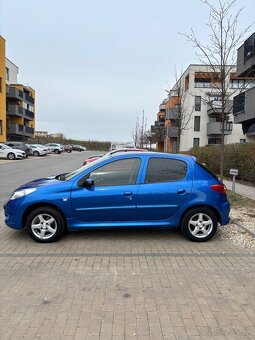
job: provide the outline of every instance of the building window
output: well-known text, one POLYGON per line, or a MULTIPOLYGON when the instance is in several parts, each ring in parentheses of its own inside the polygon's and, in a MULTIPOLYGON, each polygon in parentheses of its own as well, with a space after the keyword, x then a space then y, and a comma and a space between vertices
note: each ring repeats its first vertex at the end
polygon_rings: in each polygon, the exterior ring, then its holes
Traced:
POLYGON ((195 116, 194 119, 194 131, 200 131, 200 116, 195 116))
POLYGON ((201 111, 201 96, 195 96, 195 111, 201 111))
POLYGON ((189 73, 185 78, 185 90, 186 92, 189 88, 189 73))
POLYGON ((2 123, 3 123, 1 119, 0 121, 0 135, 4 134, 3 133, 3 127, 2 123))
POLYGON ((217 144, 221 144, 221 138, 208 138, 208 145, 217 144))
POLYGON ((198 138, 194 138, 193 141, 193 146, 194 148, 199 147, 199 145, 200 139, 198 138))
POLYGON ((242 144, 246 143, 246 139, 240 139, 240 144, 242 144))
POLYGON ((0 76, 0 93, 2 93, 2 78, 0 76))
POLYGON ((9 81, 9 68, 6 67, 6 80, 9 81))

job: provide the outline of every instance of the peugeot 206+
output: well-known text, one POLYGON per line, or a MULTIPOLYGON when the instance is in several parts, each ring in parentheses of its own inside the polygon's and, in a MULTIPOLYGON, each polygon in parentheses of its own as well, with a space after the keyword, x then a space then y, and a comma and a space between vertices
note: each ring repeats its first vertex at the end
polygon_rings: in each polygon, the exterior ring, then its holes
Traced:
POLYGON ((50 242, 58 240, 65 230, 80 230, 88 228, 138 227, 149 227, 180 228, 185 236, 194 241, 207 241, 215 234, 218 224, 224 225, 228 224, 230 207, 227 199, 225 186, 219 181, 217 177, 201 164, 197 162, 195 158, 190 156, 152 152, 131 152, 107 155, 70 173, 35 180, 20 187, 13 193, 5 206, 5 222, 9 227, 19 230, 25 228, 31 237, 37 242, 50 242))

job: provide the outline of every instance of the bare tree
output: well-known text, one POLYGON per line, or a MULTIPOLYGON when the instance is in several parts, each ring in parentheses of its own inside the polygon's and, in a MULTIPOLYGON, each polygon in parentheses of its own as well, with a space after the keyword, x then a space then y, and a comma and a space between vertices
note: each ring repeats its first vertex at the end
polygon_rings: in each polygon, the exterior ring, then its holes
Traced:
POLYGON ((209 29, 209 44, 205 44, 200 41, 192 29, 191 28, 191 33, 180 33, 183 35, 191 42, 196 50, 196 55, 199 62, 208 65, 208 68, 213 71, 215 80, 214 85, 214 89, 217 90, 220 100, 220 107, 217 113, 219 115, 221 123, 221 141, 220 164, 220 179, 223 180, 224 155, 225 133, 225 125, 229 118, 230 111, 227 103, 230 96, 234 93, 229 94, 228 90, 229 84, 229 77, 232 70, 231 65, 236 65, 236 49, 243 40, 245 35, 250 29, 252 25, 242 30, 238 30, 238 20, 242 9, 237 10, 237 12, 233 13, 233 9, 236 4, 236 0, 225 1, 219 0, 217 8, 212 2, 212 0, 201 0, 209 9, 209 17, 207 25, 209 29))
POLYGON ((138 147, 143 148, 146 143, 146 138, 147 130, 146 132, 147 124, 147 120, 144 115, 144 111, 143 109, 141 123, 139 117, 137 116, 135 128, 132 131, 132 136, 135 147, 138 147))

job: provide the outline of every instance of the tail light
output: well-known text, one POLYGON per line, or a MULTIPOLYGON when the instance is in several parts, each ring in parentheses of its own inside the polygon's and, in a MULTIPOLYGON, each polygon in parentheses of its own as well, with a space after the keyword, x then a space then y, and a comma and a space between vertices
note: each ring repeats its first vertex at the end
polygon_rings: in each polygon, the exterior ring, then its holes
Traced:
POLYGON ((210 188, 215 191, 222 194, 226 194, 227 192, 226 186, 223 184, 214 184, 216 185, 211 185, 210 188))

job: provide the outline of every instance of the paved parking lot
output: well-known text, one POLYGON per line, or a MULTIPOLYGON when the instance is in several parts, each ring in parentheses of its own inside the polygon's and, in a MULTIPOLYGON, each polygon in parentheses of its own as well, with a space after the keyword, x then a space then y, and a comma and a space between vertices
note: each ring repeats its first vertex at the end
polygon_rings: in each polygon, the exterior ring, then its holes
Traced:
MULTIPOLYGON (((218 235, 211 241, 204 244, 188 242, 177 230, 97 230, 67 233, 58 243, 44 245, 33 242, 24 231, 16 232, 4 226, 3 211, 0 212, 0 339, 145 339, 181 339, 255 339, 255 253, 250 253, 226 240, 222 240, 218 235)), ((73 154, 69 159, 70 162, 79 163, 85 154, 77 156, 73 154)), ((47 172, 41 159, 30 164, 40 164, 41 172, 47 172)), ((0 165, 0 173, 4 164, 0 165)), ((47 162, 48 172, 50 166, 47 162)))

